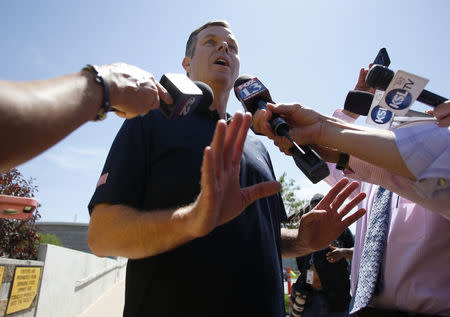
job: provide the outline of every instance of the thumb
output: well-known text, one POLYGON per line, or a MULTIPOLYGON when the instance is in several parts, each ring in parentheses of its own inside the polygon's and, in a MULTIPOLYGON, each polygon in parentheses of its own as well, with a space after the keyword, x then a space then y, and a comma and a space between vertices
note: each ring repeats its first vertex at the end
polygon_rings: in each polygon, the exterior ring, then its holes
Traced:
POLYGON ((276 181, 268 181, 251 186, 241 189, 241 193, 243 198, 243 207, 245 208, 252 203, 258 199, 270 196, 280 191, 281 189, 281 184, 276 181))
POLYGON ((158 91, 159 96, 164 102, 168 104, 172 104, 173 102, 173 100, 169 93, 165 88, 166 87, 162 86, 159 82, 156 82, 156 84, 158 91))
POLYGON ((331 250, 335 250, 336 248, 330 244, 329 247, 331 250))

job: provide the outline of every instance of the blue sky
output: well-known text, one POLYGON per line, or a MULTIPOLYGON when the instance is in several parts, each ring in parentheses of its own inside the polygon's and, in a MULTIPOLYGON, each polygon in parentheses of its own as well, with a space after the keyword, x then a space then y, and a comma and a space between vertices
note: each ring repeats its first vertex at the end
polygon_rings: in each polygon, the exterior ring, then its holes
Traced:
MULTIPOLYGON (((299 102, 328 115, 342 106, 348 91, 354 87, 360 67, 367 66, 381 47, 386 47, 392 60, 391 70, 401 69, 430 79, 427 90, 449 97, 450 45, 450 20, 448 16, 450 2, 446 1, 262 1, 245 3, 241 1, 79 1, 44 1, 0 1, 0 36, 2 40, 0 78, 7 80, 34 80, 54 77, 78 71, 86 64, 106 64, 120 61, 135 65, 149 71, 159 80, 164 73, 184 73, 181 65, 186 41, 191 31, 205 22, 214 19, 225 19, 229 21, 240 45, 241 73, 254 74, 270 89, 272 97, 278 102, 299 102)), ((51 149, 18 168, 25 176, 35 178, 39 189, 37 196, 43 221, 68 221, 89 222, 89 216, 86 207, 94 189, 110 146, 123 120, 110 114, 106 121, 99 123, 87 123, 51 149)), ((313 186, 297 168, 291 158, 285 157, 269 140, 263 140, 270 152, 277 177, 284 172, 300 186, 299 197, 309 199, 316 192, 326 193, 329 187, 322 182, 313 186)), ((232 113, 243 108, 232 95, 227 110, 232 113)), ((427 110, 425 106, 417 104, 412 109, 427 110)))

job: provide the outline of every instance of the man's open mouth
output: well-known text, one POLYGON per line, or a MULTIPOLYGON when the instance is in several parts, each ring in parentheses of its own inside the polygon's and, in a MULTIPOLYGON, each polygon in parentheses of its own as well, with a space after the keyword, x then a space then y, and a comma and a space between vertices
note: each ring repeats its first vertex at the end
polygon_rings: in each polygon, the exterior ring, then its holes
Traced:
POLYGON ((228 60, 227 60, 224 58, 219 58, 213 63, 215 64, 223 66, 229 66, 229 64, 228 60))

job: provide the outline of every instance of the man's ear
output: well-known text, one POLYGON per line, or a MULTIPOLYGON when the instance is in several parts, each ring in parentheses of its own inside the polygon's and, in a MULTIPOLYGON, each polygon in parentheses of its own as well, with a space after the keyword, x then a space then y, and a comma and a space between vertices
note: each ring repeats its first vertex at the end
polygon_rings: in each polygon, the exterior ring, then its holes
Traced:
POLYGON ((182 65, 185 70, 188 74, 191 72, 191 58, 187 56, 183 59, 182 64, 182 65))

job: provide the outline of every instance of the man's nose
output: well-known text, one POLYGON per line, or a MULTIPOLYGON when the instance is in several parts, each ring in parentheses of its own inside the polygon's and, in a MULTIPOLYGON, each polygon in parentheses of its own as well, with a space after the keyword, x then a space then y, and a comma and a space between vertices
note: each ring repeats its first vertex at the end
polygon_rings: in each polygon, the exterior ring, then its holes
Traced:
POLYGON ((225 51, 227 54, 229 51, 229 47, 227 42, 223 41, 224 42, 219 43, 217 50, 218 51, 225 51))

